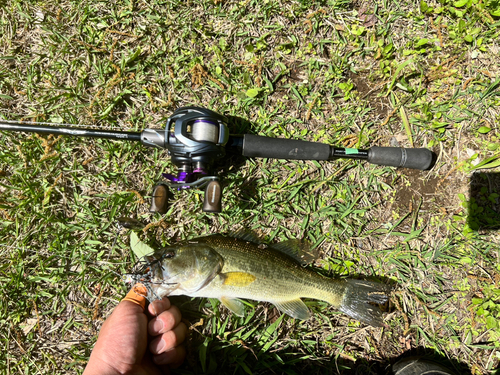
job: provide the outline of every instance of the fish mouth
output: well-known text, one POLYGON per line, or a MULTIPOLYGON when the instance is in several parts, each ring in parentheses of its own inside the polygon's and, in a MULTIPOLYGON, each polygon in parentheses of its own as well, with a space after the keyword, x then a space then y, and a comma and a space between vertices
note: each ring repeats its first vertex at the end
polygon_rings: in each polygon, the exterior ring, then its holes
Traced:
POLYGON ((174 276, 167 274, 167 270, 162 267, 161 261, 152 256, 147 256, 146 258, 148 267, 145 271, 144 277, 147 281, 148 297, 151 301, 152 300, 160 299, 168 295, 173 291, 179 287, 179 283, 173 282, 167 282, 174 276))
POLYGON ((150 302, 154 300, 160 299, 169 294, 179 287, 180 284, 176 282, 168 282, 176 275, 167 275, 167 270, 163 268, 161 262, 153 256, 146 256, 137 262, 134 267, 134 271, 129 274, 125 274, 122 279, 125 283, 134 285, 139 283, 145 286, 147 290, 147 295, 146 297, 150 302))
POLYGON ((146 259, 147 263, 147 267, 145 271, 145 276, 149 279, 148 281, 152 283, 160 283, 163 278, 163 272, 160 261, 154 257, 152 256, 147 256, 146 259))

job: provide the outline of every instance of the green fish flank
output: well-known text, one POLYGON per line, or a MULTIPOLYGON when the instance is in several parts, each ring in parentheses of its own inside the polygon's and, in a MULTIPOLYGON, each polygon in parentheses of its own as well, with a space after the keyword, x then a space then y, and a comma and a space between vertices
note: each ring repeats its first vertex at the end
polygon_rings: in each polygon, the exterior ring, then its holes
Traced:
POLYGON ((386 302, 389 289, 386 285, 370 281, 332 279, 324 277, 300 264, 300 255, 296 248, 287 249, 286 242, 275 247, 263 245, 256 240, 247 236, 240 238, 228 236, 214 235, 196 239, 157 250, 153 256, 149 257, 152 279, 151 286, 152 298, 160 298, 166 295, 185 295, 193 297, 216 298, 236 315, 243 316, 245 307, 238 299, 246 299, 272 303, 282 312, 294 318, 304 320, 310 318, 310 312, 301 298, 322 300, 351 317, 373 326, 384 326, 382 312, 377 305, 386 302))

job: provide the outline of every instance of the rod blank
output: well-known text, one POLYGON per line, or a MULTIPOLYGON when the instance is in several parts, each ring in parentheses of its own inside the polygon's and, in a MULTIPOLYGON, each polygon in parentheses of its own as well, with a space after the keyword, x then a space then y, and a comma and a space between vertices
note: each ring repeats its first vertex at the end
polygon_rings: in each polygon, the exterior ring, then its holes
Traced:
POLYGON ((0 120, 0 130, 35 133, 44 134, 65 135, 85 137, 113 139, 118 140, 141 141, 141 133, 137 132, 128 132, 90 129, 86 128, 66 127, 58 126, 64 124, 54 124, 50 126, 35 125, 29 123, 5 121, 0 120))

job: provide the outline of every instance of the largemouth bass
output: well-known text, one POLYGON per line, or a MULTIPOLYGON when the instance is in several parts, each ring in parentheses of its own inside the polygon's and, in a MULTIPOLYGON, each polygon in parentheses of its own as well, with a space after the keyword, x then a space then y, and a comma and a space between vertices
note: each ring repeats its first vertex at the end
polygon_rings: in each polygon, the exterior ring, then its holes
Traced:
POLYGON ((166 295, 182 295, 197 297, 218 298, 221 303, 238 316, 244 316, 244 304, 237 299, 246 299, 269 302, 273 304, 282 312, 295 318, 304 320, 310 318, 310 311, 301 299, 307 298, 325 301, 349 316, 372 326, 383 326, 382 311, 375 305, 386 303, 389 289, 386 285, 376 282, 347 279, 341 280, 324 277, 303 266, 300 261, 302 255, 299 250, 297 241, 287 241, 276 245, 264 246, 258 239, 248 234, 240 238, 217 235, 203 237, 157 250, 152 256, 147 257, 149 268, 149 298, 161 298, 166 295))

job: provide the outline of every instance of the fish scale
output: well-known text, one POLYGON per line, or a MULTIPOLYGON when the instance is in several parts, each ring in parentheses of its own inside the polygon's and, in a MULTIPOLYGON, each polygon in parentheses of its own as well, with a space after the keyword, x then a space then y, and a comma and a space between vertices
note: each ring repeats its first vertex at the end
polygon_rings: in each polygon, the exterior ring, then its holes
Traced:
POLYGON ((270 302, 285 301, 301 298, 310 298, 319 299, 329 303, 336 307, 340 306, 342 296, 345 289, 345 282, 341 280, 334 280, 323 277, 299 264, 293 258, 270 247, 261 248, 257 244, 235 238, 229 238, 221 236, 210 236, 199 240, 205 242, 221 255, 224 260, 224 266, 221 273, 244 271, 256 276, 256 280, 242 291, 242 288, 223 284, 220 278, 213 281, 199 294, 206 294, 211 290, 215 298, 219 297, 221 292, 226 296, 270 302))

